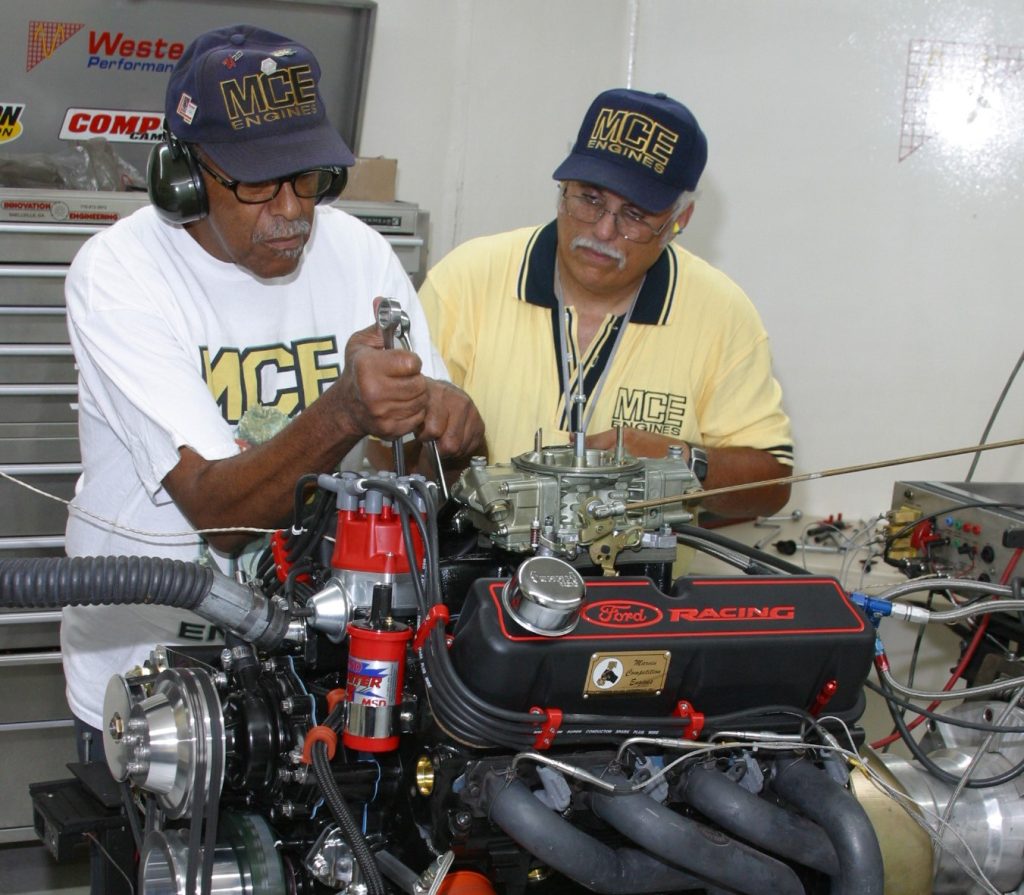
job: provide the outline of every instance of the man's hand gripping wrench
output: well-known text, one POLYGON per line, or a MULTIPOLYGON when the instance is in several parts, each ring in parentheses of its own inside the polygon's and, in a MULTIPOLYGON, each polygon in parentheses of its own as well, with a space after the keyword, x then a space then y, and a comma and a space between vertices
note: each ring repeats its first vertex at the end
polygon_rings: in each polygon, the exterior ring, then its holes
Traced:
MULTIPOLYGON (((408 336, 410 325, 410 318, 395 299, 381 298, 377 307, 377 324, 382 334, 385 349, 394 349, 396 340, 404 350, 413 352, 408 336)), ((442 503, 448 501, 449 495, 436 439, 426 443, 432 453, 437 475, 437 479, 442 498, 442 503)), ((395 471, 399 475, 405 475, 405 462, 403 444, 401 438, 393 441, 395 471)))

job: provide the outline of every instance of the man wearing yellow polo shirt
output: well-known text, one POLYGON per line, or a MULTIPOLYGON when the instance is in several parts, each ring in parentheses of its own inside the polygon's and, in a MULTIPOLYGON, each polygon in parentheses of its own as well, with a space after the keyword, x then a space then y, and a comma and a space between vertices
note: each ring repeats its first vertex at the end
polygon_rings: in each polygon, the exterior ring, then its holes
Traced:
MULTIPOLYGON (((759 315, 743 291, 724 274, 673 242, 694 213, 694 194, 707 158, 707 140, 690 110, 663 94, 617 89, 599 94, 588 111, 571 154, 553 173, 559 185, 558 215, 552 223, 471 240, 452 251, 430 271, 419 293, 436 343, 454 383, 469 393, 485 421, 489 462, 501 462, 531 449, 539 428, 546 444, 565 443, 571 432, 586 430, 588 447, 613 448, 617 427, 624 427, 626 451, 637 457, 664 457, 670 445, 685 444, 690 462, 708 489, 790 476, 793 458, 790 422, 782 406, 781 389, 772 372, 770 345, 759 315)), ((704 507, 719 516, 738 517, 773 514, 789 500, 789 486, 775 484, 709 498, 704 507)))

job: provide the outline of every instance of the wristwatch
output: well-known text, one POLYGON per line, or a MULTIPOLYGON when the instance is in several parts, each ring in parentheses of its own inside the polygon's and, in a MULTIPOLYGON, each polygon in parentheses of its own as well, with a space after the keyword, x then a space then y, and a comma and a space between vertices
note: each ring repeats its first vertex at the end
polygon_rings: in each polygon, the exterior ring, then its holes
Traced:
POLYGON ((701 484, 705 481, 708 470, 708 458, 707 453, 702 447, 694 445, 689 445, 690 457, 689 462, 690 470, 701 484))

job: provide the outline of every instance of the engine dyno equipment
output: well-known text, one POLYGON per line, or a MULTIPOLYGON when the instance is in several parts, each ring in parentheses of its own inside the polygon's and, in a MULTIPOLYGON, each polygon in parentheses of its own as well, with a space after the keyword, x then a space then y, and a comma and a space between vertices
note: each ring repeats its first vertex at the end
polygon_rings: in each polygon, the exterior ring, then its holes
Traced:
POLYGON ((137 841, 139 895, 362 893, 749 893, 958 893, 991 891, 973 882, 981 873, 1002 892, 1022 891, 1020 734, 984 732, 994 716, 1008 730, 1024 721, 1018 709, 989 700, 964 704, 927 735, 928 764, 873 753, 859 725, 866 679, 875 659, 879 607, 856 598, 838 584, 694 526, 686 501, 636 511, 631 503, 693 495, 700 487, 679 455, 645 461, 628 456, 620 445, 607 453, 541 446, 502 466, 473 462, 439 512, 436 486, 417 475, 324 475, 299 482, 294 525, 275 534, 260 560, 242 581, 198 565, 135 556, 0 562, 0 604, 20 608, 146 601, 191 609, 227 632, 222 648, 155 649, 147 666, 111 679, 105 703, 104 748, 137 841), (677 536, 732 562, 734 576, 671 578, 677 536), (953 794, 954 784, 929 772, 934 763, 955 775, 985 740, 978 774, 988 785, 953 794), (964 832, 933 853, 932 842, 947 826, 964 832))

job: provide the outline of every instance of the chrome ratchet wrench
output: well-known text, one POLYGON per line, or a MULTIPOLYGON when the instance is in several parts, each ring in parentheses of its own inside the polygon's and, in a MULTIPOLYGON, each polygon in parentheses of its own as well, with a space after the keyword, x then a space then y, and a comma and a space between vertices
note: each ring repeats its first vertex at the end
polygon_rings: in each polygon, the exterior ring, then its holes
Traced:
MULTIPOLYGON (((385 349, 394 349, 396 339, 403 349, 413 352, 408 336, 410 325, 410 318, 395 299, 381 298, 377 308, 377 323, 382 333, 385 349)), ((430 440, 426 446, 431 450, 437 474, 437 479, 443 503, 448 501, 449 495, 439 452, 436 440, 430 440)), ((395 465, 395 470, 398 475, 405 475, 404 451, 401 439, 393 442, 395 465)))

